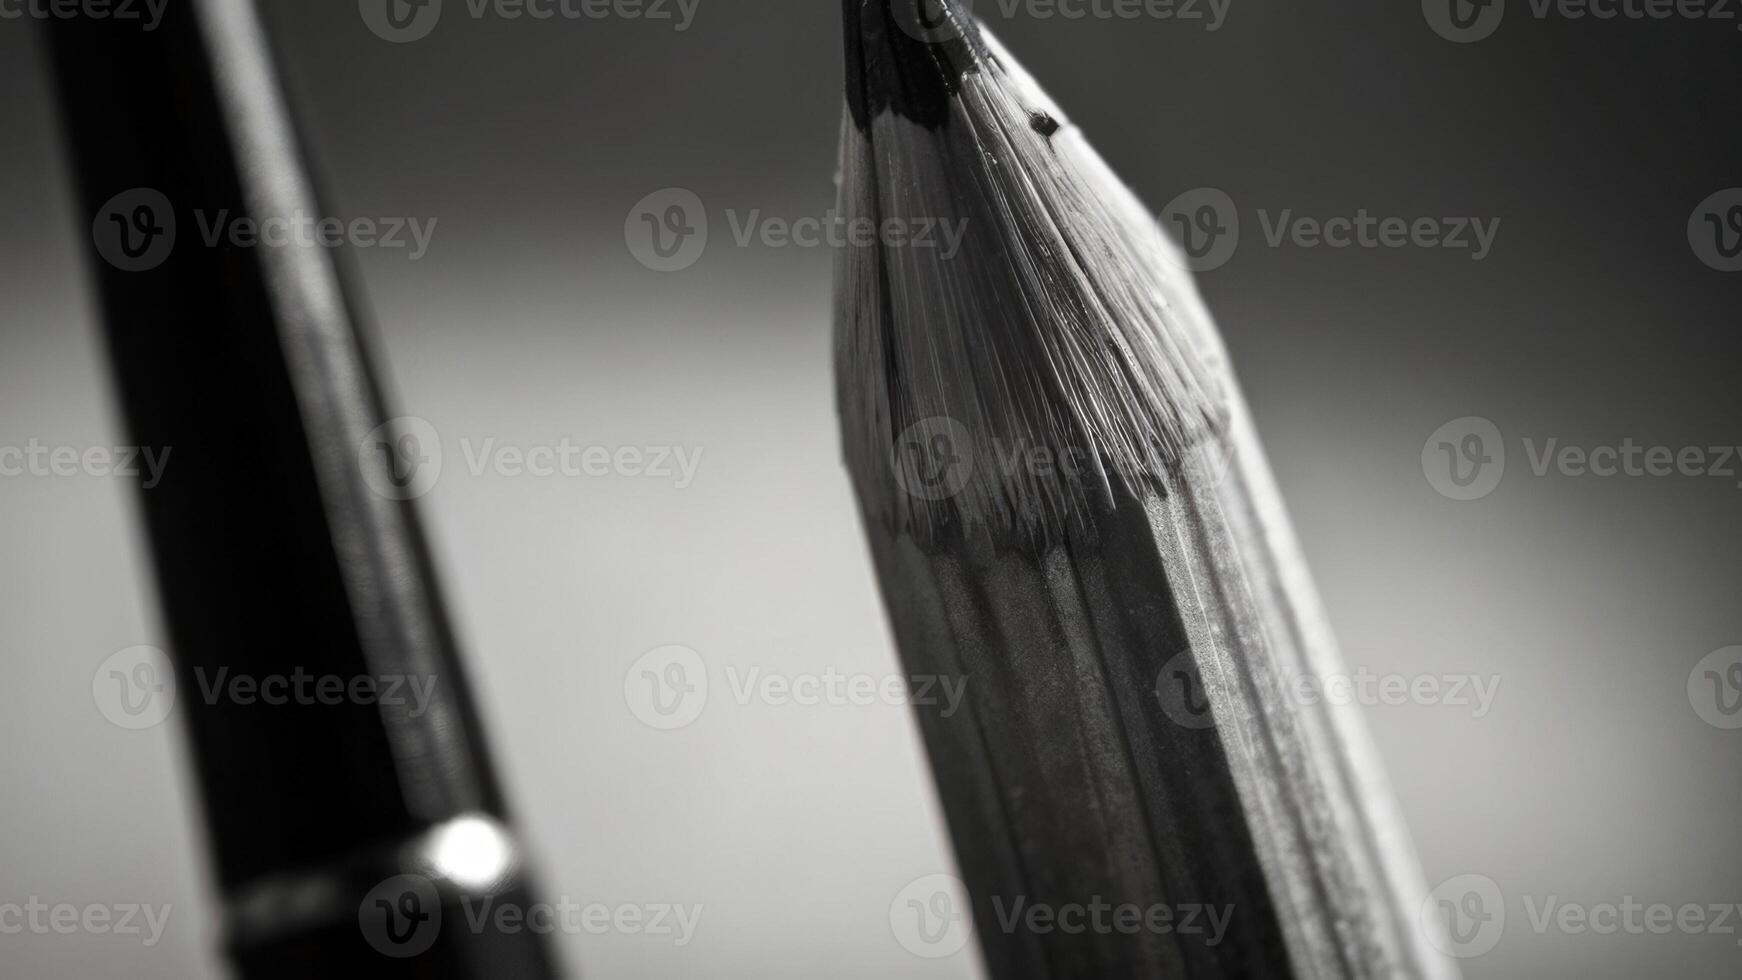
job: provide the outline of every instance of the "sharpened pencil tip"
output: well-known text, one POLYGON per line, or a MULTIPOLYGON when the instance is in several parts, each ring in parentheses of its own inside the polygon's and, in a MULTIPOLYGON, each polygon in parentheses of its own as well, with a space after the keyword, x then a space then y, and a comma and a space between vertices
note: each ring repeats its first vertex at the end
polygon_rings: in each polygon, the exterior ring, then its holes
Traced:
POLYGON ((928 542, 967 533, 1002 542, 1060 541, 1127 490, 1147 489, 1168 480, 1224 430, 1230 385, 1215 330, 1176 249, 1141 202, 1116 177, 1059 108, 988 32, 962 17, 964 4, 951 0, 932 6, 945 37, 925 41, 900 17, 928 0, 849 0, 849 123, 843 127, 840 213, 849 224, 877 231, 837 256, 838 367, 847 458, 869 513, 928 542))
POLYGON ((980 41, 978 24, 959 0, 844 0, 846 98, 854 123, 863 131, 879 113, 890 110, 932 129, 948 119, 949 100, 957 93, 962 75, 977 70, 987 55, 980 41))

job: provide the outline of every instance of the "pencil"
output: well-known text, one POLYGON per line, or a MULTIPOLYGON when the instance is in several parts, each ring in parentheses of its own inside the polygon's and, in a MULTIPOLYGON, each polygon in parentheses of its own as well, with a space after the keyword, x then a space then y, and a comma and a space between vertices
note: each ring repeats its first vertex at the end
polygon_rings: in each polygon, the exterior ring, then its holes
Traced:
POLYGON ((50 26, 57 84, 86 230, 119 223, 123 235, 92 266, 120 406, 135 444, 172 451, 159 481, 140 496, 175 671, 177 698, 201 792, 226 954, 237 976, 250 978, 551 976, 553 968, 541 934, 469 926, 463 903, 529 906, 531 889, 414 508, 396 493, 372 442, 389 416, 340 254, 315 244, 270 248, 200 242, 199 214, 263 220, 322 214, 253 0, 190 0, 168 6, 156 31, 121 18, 57 18, 50 26))
POLYGON ((1291 679, 1335 675, 1340 664, 1217 332, 1172 242, 1029 75, 953 0, 846 0, 846 109, 842 128, 840 214, 878 232, 875 243, 837 254, 837 376, 844 447, 898 649, 909 675, 965 678, 966 704, 949 717, 920 709, 919 719, 984 959, 994 978, 1205 977, 1454 978, 1416 921, 1425 888, 1356 710, 1291 697, 1291 679), (931 224, 957 228, 955 255, 887 231, 931 224), (1220 936, 1183 928, 1185 915, 1225 915, 1220 936), (1097 908, 1134 909, 1123 921, 1082 915, 1097 908), (1072 909, 1084 928, 1061 928, 1072 909))

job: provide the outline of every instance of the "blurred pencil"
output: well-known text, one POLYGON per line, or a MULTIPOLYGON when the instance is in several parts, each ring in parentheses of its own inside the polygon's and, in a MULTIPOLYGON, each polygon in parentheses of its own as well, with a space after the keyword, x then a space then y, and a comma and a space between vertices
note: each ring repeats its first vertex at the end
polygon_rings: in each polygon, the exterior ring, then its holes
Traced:
POLYGON ((1174 246, 1037 85, 955 0, 846 0, 847 109, 843 129, 840 213, 875 228, 951 224, 963 238, 956 256, 905 239, 842 249, 837 264, 838 377, 845 446, 899 649, 910 674, 966 677, 966 706, 952 716, 919 715, 985 957, 994 978, 1274 977, 1453 978, 1418 926, 1419 871, 1355 711, 1292 699, 1289 679, 1338 673, 1338 660, 1220 342, 1174 246), (1221 941, 1177 927, 1039 929, 1019 911, 1095 905, 1228 911, 1221 941))
POLYGON ((156 31, 123 18, 59 17, 50 24, 57 82, 86 222, 121 225, 121 239, 92 266, 125 423, 137 445, 174 449, 160 482, 141 497, 189 742, 202 793, 227 954, 237 976, 253 979, 323 976, 458 978, 552 975, 542 935, 469 924, 462 902, 529 906, 527 878, 417 519, 376 444, 387 413, 338 253, 313 243, 274 248, 200 243, 197 214, 282 220, 321 213, 253 0, 189 0, 168 6, 156 31), (427 701, 388 694, 273 702, 262 677, 339 679, 345 691, 369 691, 369 682, 421 684, 427 701), (201 696, 225 677, 247 678, 262 688, 260 697, 201 696))

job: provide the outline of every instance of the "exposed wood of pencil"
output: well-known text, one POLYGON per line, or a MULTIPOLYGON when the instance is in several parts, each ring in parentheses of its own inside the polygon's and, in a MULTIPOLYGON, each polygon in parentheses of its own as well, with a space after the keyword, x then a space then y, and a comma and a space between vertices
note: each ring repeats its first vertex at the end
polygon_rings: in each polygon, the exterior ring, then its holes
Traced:
POLYGON ((952 259, 907 247, 845 248, 838 263, 839 372, 845 442, 897 642, 909 673, 966 677, 966 706, 950 717, 921 709, 920 719, 987 963, 997 979, 1129 976, 1443 978, 1457 975, 1416 926, 1420 874, 1355 710, 1300 702, 1288 680, 1337 673, 1339 662, 1212 323, 1154 223, 1008 53, 946 1, 947 28, 920 35, 900 22, 902 0, 847 0, 848 108, 843 140, 842 212, 850 220, 963 220, 964 250, 952 259), (1175 930, 1036 930, 1009 916, 1018 903, 1056 908, 1094 903, 1233 909, 1221 942, 1175 930), (960 485, 925 485, 951 465, 967 468, 960 485))

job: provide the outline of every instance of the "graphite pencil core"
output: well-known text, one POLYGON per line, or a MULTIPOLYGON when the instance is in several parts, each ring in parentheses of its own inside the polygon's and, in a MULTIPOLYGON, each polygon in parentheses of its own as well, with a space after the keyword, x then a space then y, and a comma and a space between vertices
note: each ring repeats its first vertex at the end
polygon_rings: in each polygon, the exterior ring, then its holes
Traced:
POLYGON ((846 95, 850 116, 862 131, 879 112, 890 111, 929 128, 945 124, 950 116, 950 102, 958 92, 962 75, 978 70, 986 54, 980 42, 978 24, 962 11, 956 0, 844 0, 846 95))

